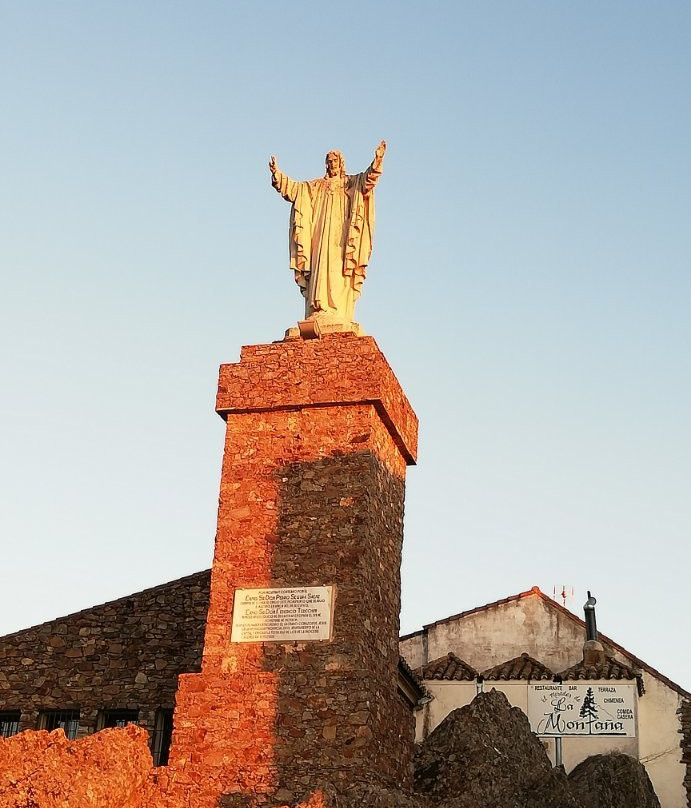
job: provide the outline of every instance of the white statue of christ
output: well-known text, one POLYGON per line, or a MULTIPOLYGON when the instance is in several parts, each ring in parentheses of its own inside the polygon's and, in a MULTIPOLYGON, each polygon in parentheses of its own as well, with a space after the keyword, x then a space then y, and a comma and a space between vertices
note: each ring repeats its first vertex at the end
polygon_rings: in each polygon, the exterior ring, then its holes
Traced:
POLYGON ((386 144, 383 140, 375 151, 374 160, 365 172, 347 176, 341 151, 330 151, 326 157, 325 177, 309 181, 295 181, 280 171, 273 155, 269 163, 273 187, 288 201, 292 203, 289 232, 290 246, 290 267, 305 299, 305 319, 347 325, 353 322, 354 305, 360 293, 371 251, 374 227, 374 188, 381 174, 386 144))

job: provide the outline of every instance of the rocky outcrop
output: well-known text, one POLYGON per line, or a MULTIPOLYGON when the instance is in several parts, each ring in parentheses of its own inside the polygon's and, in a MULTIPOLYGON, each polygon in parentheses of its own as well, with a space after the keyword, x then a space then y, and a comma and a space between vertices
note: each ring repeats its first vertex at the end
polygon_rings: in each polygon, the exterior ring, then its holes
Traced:
POLYGON ((404 792, 370 785, 356 785, 347 790, 339 801, 339 808, 386 808, 428 808, 427 801, 422 797, 404 792))
POLYGON ((553 768, 540 740, 531 732, 527 718, 521 710, 511 706, 503 694, 493 690, 479 695, 470 704, 451 713, 418 748, 416 753, 414 781, 416 790, 427 798, 434 808, 661 808, 643 764, 633 758, 619 753, 591 756, 576 767, 567 778, 563 768, 553 768))
POLYGON ((591 756, 580 763, 569 775, 569 784, 573 793, 584 808, 660 808, 660 804, 644 766, 634 758, 620 753, 611 753, 591 756))
POLYGON ((543 745, 530 729, 527 718, 521 710, 510 705, 503 693, 493 690, 480 694, 468 705, 451 712, 416 751, 414 781, 416 791, 432 799, 439 805, 461 808, 511 808, 524 805, 530 791, 537 787, 551 773, 551 765, 543 745))
POLYGON ((175 768, 153 768, 145 731, 135 725, 102 731, 76 741, 67 741, 62 730, 27 732, 0 741, 0 808, 179 808, 214 804, 222 808, 265 808, 273 806, 303 808, 661 808, 644 767, 636 759, 617 753, 593 756, 580 763, 567 778, 562 767, 553 769, 541 741, 531 731, 525 714, 511 706, 504 695, 493 690, 478 695, 472 703, 451 713, 415 751, 414 794, 365 781, 338 788, 331 783, 318 783, 301 798, 277 791, 269 801, 259 795, 236 792, 211 801, 190 789, 191 781, 177 783, 175 768))
POLYGON ((536 782, 526 795, 521 808, 584 808, 572 793, 564 768, 560 766, 553 768, 536 782))
POLYGON ((0 808, 137 808, 140 804, 140 792, 152 767, 146 731, 132 724, 122 729, 105 730, 76 741, 68 741, 62 730, 25 732, 6 739, 0 738, 0 808))
MULTIPOLYGON (((344 790, 339 791, 329 784, 321 784, 313 791, 305 795, 293 808, 426 808, 426 801, 422 798, 401 791, 370 784, 358 783, 344 790)), ((289 808, 288 805, 280 808, 289 808)))

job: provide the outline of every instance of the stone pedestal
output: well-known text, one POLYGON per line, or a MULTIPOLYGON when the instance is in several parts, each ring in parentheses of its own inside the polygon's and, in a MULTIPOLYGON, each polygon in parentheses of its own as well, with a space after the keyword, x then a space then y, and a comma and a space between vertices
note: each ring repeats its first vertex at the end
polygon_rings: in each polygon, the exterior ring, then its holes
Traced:
POLYGON ((394 375, 372 338, 336 333, 319 339, 299 340, 243 348, 240 362, 220 368, 217 409, 227 424, 211 590, 201 673, 180 676, 167 782, 187 791, 190 806, 270 801, 287 803, 298 799, 320 782, 345 783, 370 779, 382 785, 408 785, 414 719, 397 692, 400 577, 405 471, 416 458, 417 420, 394 375), (335 598, 331 640, 239 643, 230 641, 235 589, 317 586, 332 585, 335 598))

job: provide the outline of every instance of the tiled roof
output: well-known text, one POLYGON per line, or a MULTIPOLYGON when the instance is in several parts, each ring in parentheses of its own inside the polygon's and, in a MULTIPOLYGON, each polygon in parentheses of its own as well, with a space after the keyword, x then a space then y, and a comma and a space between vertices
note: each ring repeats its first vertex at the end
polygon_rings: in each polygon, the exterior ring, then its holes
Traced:
POLYGON ((419 685, 421 685, 421 680, 417 672, 412 669, 409 665, 406 659, 401 655, 399 655, 398 665, 399 671, 409 677, 419 685))
POLYGON ((604 664, 596 666, 586 666, 582 660, 557 675, 563 680, 603 679, 607 680, 611 679, 615 680, 626 679, 630 680, 638 678, 636 672, 630 667, 623 663, 618 661, 611 657, 605 656, 604 664))
POLYGON ((410 667, 403 657, 399 655, 398 670, 398 689, 408 700, 412 707, 420 704, 422 700, 429 696, 422 682, 416 673, 410 667))
POLYGON ((446 655, 430 662, 416 669, 415 674, 420 678, 424 680, 471 681, 475 680, 478 674, 476 670, 459 658, 451 652, 446 655))
MULTIPOLYGON (((447 617, 426 625, 420 630, 404 635, 399 639, 403 640, 426 634, 431 629, 439 625, 452 622, 473 614, 486 611, 508 603, 515 602, 527 597, 536 596, 542 599, 547 605, 563 614, 583 628, 585 637, 585 622, 576 615, 541 591, 539 587, 535 586, 530 590, 526 591, 447 617)), ((645 671, 666 685, 686 699, 691 699, 691 693, 633 654, 625 648, 601 632, 598 632, 600 641, 626 657, 632 665, 645 671)))
POLYGON ((482 673, 482 677, 487 680, 552 680, 554 676, 553 672, 542 663, 534 659, 526 653, 524 653, 515 658, 494 666, 486 670, 482 673))

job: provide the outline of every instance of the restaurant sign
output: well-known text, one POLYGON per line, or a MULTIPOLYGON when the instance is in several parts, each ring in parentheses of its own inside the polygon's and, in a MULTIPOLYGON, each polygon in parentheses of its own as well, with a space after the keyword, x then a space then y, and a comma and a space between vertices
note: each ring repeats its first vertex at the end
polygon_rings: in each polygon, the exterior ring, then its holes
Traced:
POLYGON ((636 737, 635 702, 635 684, 609 683, 567 683, 555 683, 533 684, 528 687, 528 715, 532 731, 543 737, 564 736, 611 736, 636 737))

